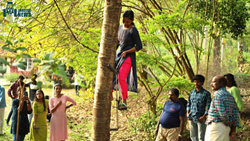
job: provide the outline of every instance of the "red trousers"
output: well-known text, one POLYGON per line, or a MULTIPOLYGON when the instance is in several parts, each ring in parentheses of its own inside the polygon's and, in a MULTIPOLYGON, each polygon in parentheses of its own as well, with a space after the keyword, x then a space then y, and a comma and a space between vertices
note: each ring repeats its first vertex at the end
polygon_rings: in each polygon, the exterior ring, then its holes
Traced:
POLYGON ((119 70, 118 79, 118 81, 119 83, 122 96, 122 99, 127 99, 128 97, 128 86, 126 80, 129 72, 132 66, 132 64, 131 57, 130 57, 126 58, 126 59, 121 66, 119 70))

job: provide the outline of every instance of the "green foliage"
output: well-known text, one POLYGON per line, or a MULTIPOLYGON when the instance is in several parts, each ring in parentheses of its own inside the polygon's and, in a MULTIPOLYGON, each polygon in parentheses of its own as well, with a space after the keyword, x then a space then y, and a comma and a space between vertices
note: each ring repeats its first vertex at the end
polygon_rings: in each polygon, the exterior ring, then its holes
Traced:
POLYGON ((37 83, 38 89, 42 89, 42 82, 41 81, 37 81, 37 83))
MULTIPOLYGON (((48 75, 48 74, 52 75, 54 73, 56 75, 61 77, 66 85, 69 85, 69 81, 66 75, 65 69, 64 65, 66 64, 61 61, 62 60, 64 59, 60 58, 55 58, 54 60, 53 56, 54 58, 54 53, 52 52, 48 52, 50 53, 46 53, 43 60, 41 60, 40 66, 42 66, 37 73, 39 75, 48 75)), ((37 62, 39 62, 38 60, 37 62)))
MULTIPOLYGON (((207 1, 201 0, 193 0, 189 3, 191 8, 194 12, 205 20, 209 20, 215 22, 211 24, 211 25, 215 23, 218 29, 219 27, 220 33, 221 35, 230 34, 231 34, 231 37, 236 39, 237 38, 241 36, 248 31, 246 31, 246 26, 247 22, 249 19, 250 15, 248 11, 249 10, 249 6, 247 5, 247 1, 243 0, 237 0, 221 1, 211 0, 207 1)), ((209 33, 213 34, 214 30, 209 33)))
POLYGON ((5 66, 0 66, 0 72, 3 76, 6 72, 7 70, 7 67, 5 66))
POLYGON ((133 129, 132 131, 136 134, 138 132, 139 132, 143 131, 147 133, 148 135, 147 134, 148 139, 152 139, 154 135, 154 131, 156 127, 158 121, 156 116, 152 116, 152 113, 150 117, 149 115, 149 112, 144 113, 143 115, 139 116, 137 120, 133 119, 128 119, 129 123, 127 123, 131 125, 133 129))
POLYGON ((27 66, 26 62, 15 62, 11 65, 14 66, 15 66, 22 69, 23 70, 27 69, 26 68, 26 64, 27 66))
MULTIPOLYGON (((6 51, 17 52, 21 52, 24 54, 28 54, 33 57, 34 56, 38 57, 33 61, 39 63, 46 53, 54 52, 53 59, 51 59, 51 56, 46 56, 44 60, 51 60, 61 58, 65 57, 61 61, 67 66, 65 67, 71 66, 77 71, 84 75, 86 81, 91 81, 92 85, 94 83, 97 69, 97 53, 91 52, 84 47, 86 46, 98 52, 99 48, 97 44, 101 39, 101 33, 103 9, 103 1, 88 1, 84 0, 80 2, 76 2, 72 0, 64 1, 58 3, 62 14, 58 13, 58 10, 53 1, 31 3, 23 0, 21 0, 14 8, 31 8, 33 18, 21 18, 17 21, 12 19, 12 17, 6 17, 3 23, 1 23, 2 27, 1 31, 9 33, 11 38, 7 38, 7 36, 0 36, 5 43, 4 43, 6 51), (72 30, 74 35, 80 43, 78 43, 69 30, 72 30), (66 24, 62 18, 63 15, 70 29, 64 24, 66 24), (23 48, 20 47, 27 47, 28 51, 23 48)), ((45 62, 53 64, 53 61, 51 62, 45 62)), ((48 67, 43 68, 48 70, 48 67)), ((57 68, 58 71, 61 69, 57 68)))
POLYGON ((192 89, 193 91, 194 87, 194 86, 192 82, 183 77, 173 77, 168 83, 165 88, 168 89, 175 88, 179 89, 180 93, 185 94, 189 94, 192 89))
POLYGON ((4 77, 5 80, 11 83, 15 82, 18 78, 19 74, 15 73, 7 73, 9 74, 5 74, 4 77))
POLYGON ((8 62, 4 59, 0 57, 0 62, 6 65, 9 65, 9 62, 8 62))
POLYGON ((249 74, 241 73, 236 73, 234 74, 233 74, 235 78, 236 82, 236 84, 239 86, 237 87, 244 88, 248 88, 250 85, 250 75, 249 74))

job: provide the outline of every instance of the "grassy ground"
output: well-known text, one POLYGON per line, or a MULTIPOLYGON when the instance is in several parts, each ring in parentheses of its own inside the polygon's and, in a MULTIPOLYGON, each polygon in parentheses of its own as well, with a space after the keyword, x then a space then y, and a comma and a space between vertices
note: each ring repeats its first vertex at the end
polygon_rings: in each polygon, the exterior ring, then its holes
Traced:
MULTIPOLYGON (((119 131, 110 131, 110 140, 113 141, 154 141, 153 134, 156 123, 159 117, 154 118, 154 116, 148 112, 147 98, 146 94, 142 90, 139 94, 131 93, 129 94, 128 105, 129 107, 127 111, 118 111, 119 127, 119 131)), ((67 94, 77 102, 77 105, 67 110, 68 122, 68 141, 89 141, 91 138, 92 118, 93 94, 87 91, 80 93, 80 97, 76 97, 74 89, 63 89, 61 93, 67 94)), ((244 124, 243 129, 238 135, 238 141, 247 141, 250 137, 249 133, 250 129, 250 121, 249 123, 250 115, 250 101, 247 97, 243 99, 246 105, 244 111, 242 114, 242 119, 244 124)), ((111 128, 116 128, 116 109, 115 102, 112 102, 111 117, 111 128)), ((6 127, 4 124, 4 132, 7 134, 4 136, 0 136, 0 141, 7 141, 12 140, 12 136, 10 133, 10 127, 6 127)), ((163 93, 159 98, 158 103, 158 107, 160 110, 163 106, 164 102, 168 99, 166 93, 163 93)), ((5 120, 7 116, 10 109, 11 99, 6 96, 6 99, 8 106, 5 111, 5 120)), ((46 88, 44 89, 45 95, 52 96, 52 89, 46 88)), ((186 136, 182 141, 187 141, 189 137, 189 133, 188 130, 185 134, 186 136)), ((29 134, 25 137, 25 141, 29 140, 29 134)), ((49 139, 49 122, 48 124, 48 141, 49 139)), ((6 91, 8 88, 6 86, 6 91)))

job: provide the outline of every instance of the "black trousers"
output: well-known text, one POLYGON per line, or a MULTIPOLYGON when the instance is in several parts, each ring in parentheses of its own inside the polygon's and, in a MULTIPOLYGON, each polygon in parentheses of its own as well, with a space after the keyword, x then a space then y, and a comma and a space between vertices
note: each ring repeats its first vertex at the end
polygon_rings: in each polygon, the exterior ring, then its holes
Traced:
POLYGON ((79 87, 79 85, 75 85, 75 87, 76 95, 79 96, 80 85, 79 87))

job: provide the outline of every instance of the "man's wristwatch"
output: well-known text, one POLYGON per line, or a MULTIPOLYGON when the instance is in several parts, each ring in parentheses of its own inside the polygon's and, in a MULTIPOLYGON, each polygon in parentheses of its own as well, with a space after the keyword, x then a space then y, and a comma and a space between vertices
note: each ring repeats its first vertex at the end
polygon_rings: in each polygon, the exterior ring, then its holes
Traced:
POLYGON ((182 137, 182 135, 180 134, 178 134, 178 137, 182 137))

